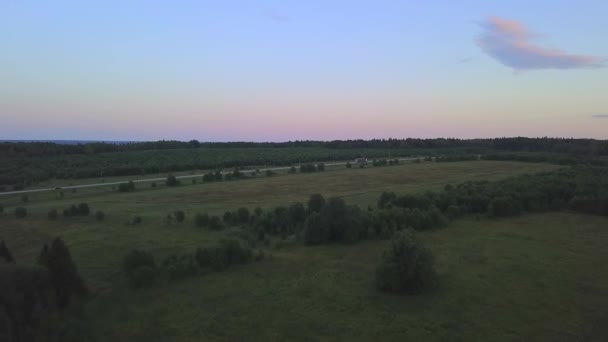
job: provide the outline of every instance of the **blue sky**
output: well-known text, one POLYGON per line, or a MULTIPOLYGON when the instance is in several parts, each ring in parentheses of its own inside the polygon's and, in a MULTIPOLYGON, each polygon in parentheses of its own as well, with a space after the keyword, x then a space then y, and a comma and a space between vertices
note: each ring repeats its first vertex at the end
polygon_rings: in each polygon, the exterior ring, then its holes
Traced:
POLYGON ((563 136, 608 138, 608 97, 608 74, 605 60, 608 55, 608 27, 605 23, 608 3, 604 1, 172 1, 54 1, 0 0, 0 120, 0 139, 126 139, 272 140, 392 137, 422 137, 563 136))

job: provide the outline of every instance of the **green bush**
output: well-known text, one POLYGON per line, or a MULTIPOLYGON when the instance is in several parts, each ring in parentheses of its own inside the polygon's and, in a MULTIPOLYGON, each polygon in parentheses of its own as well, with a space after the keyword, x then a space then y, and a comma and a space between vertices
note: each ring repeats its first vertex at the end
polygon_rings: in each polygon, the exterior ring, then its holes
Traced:
POLYGON ((15 263, 15 260, 12 254, 5 244, 4 240, 1 240, 0 243, 0 259, 4 259, 5 262, 10 263, 15 263))
POLYGON ((166 186, 171 187, 173 187, 179 185, 179 182, 175 176, 171 174, 170 173, 167 177, 166 182, 166 186))
POLYGON ((131 275, 137 269, 145 266, 153 268, 156 268, 156 264, 154 256, 150 253, 146 251, 140 250, 131 250, 123 259, 122 266, 124 271, 127 275, 131 275))
POLYGON ((118 189, 119 192, 131 192, 135 191, 135 185, 133 181, 128 181, 130 182, 119 184, 118 189))
POLYGON ((25 203, 29 202, 29 198, 28 195, 22 195, 21 198, 21 202, 25 203))
POLYGON ((90 209, 87 203, 80 203, 77 208, 77 211, 78 215, 83 216, 88 216, 90 213, 90 209))
POLYGON ((237 209, 236 215, 236 219, 239 223, 243 224, 247 224, 249 221, 250 217, 250 213, 249 209, 245 207, 240 207, 242 208, 237 209))
POLYGON ((324 197, 320 194, 314 194, 312 195, 311 195, 308 201, 308 210, 311 212, 320 212, 324 205, 325 205, 325 201, 324 197))
POLYGON ((16 218, 25 218, 27 215, 27 209, 24 207, 16 207, 14 213, 16 218))
POLYGON ((95 218, 99 221, 101 221, 105 219, 105 213, 102 211, 97 210, 95 214, 95 218))
POLYGON ((142 223, 142 217, 140 216, 134 216, 129 223, 131 225, 138 225, 142 223))
POLYGON ((520 214, 522 210, 519 202, 511 198, 507 197, 497 197, 490 202, 489 209, 490 215, 494 217, 505 217, 512 216, 520 214))
POLYGON ((238 240, 231 239, 220 241, 220 245, 215 247, 205 248, 198 248, 195 253, 195 259, 200 268, 210 268, 217 271, 222 270, 236 264, 244 264, 250 262, 254 256, 250 248, 242 246, 238 240))
POLYGON ((209 224, 208 228, 211 230, 220 230, 224 228, 224 226, 219 216, 211 216, 209 220, 209 224))
POLYGON ((329 240, 330 236, 329 230, 323 221, 320 214, 316 212, 312 212, 307 218, 304 225, 304 231, 303 235, 304 243, 308 245, 320 244, 324 242, 329 240))
POLYGON ((196 214, 195 216, 194 223, 196 227, 205 227, 209 226, 210 220, 210 219, 209 215, 205 213, 206 214, 196 214))
POLYGON ((174 254, 165 258, 162 263, 162 268, 167 271, 170 279, 177 279, 184 278, 190 276, 196 275, 198 270, 196 264, 195 260, 192 255, 187 254, 178 256, 174 254))
POLYGON ((376 270, 376 282, 377 286, 380 290, 390 292, 416 294, 434 288, 437 284, 437 276, 434 267, 434 258, 430 250, 423 246, 416 238, 412 230, 403 230, 395 234, 391 240, 389 246, 383 253, 381 261, 376 270))
POLYGON ((177 222, 181 223, 182 222, 185 220, 185 215, 184 211, 180 210, 176 210, 178 211, 174 211, 173 215, 177 222))

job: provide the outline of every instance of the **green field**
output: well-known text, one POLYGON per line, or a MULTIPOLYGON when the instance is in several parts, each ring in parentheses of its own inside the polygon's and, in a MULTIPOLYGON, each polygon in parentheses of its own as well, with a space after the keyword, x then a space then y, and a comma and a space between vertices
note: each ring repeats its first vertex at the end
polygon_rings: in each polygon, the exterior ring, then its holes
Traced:
POLYGON ((472 219, 456 220, 445 229, 419 234, 436 256, 441 285, 434 293, 414 297, 382 294, 375 289, 373 271, 386 242, 382 240, 362 242, 354 245, 332 245, 316 247, 289 245, 279 249, 274 242, 265 249, 269 256, 262 262, 136 291, 127 289, 120 267, 121 258, 131 249, 141 248, 153 251, 160 256, 175 252, 192 252, 194 248, 239 232, 237 228, 214 232, 194 228, 191 220, 195 213, 219 214, 242 206, 267 208, 306 200, 311 193, 344 197, 348 203, 362 206, 375 205, 380 192, 418 193, 469 180, 495 180, 513 175, 555 169, 553 165, 511 162, 478 161, 474 162, 428 163, 361 169, 339 169, 323 173, 287 175, 207 184, 187 184, 174 188, 143 188, 133 193, 118 193, 104 187, 67 194, 59 200, 51 193, 30 194, 28 204, 28 218, 19 221, 11 215, 15 205, 21 205, 19 196, 0 196, 6 212, 0 219, 0 238, 7 242, 20 264, 33 262, 42 244, 57 235, 65 239, 82 274, 95 293, 85 306, 91 331, 100 340, 130 341, 269 340, 464 340, 600 340, 608 335, 605 326, 608 319, 608 271, 601 262, 607 260, 608 218, 566 213, 534 214, 506 220, 472 219), (85 201, 95 210, 103 210, 107 216, 101 223, 90 217, 71 217, 50 221, 45 217, 49 209, 60 209, 85 201), (166 214, 178 209, 185 210, 187 221, 181 224, 165 222, 166 214), (141 215, 144 221, 139 227, 125 224, 134 215, 141 215))

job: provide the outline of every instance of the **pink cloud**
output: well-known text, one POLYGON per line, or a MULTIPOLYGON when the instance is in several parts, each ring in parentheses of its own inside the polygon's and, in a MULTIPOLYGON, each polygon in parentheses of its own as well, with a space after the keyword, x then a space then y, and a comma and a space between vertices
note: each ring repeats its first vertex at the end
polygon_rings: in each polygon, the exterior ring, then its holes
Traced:
POLYGON ((485 30, 476 40, 477 45, 486 53, 504 65, 517 70, 545 69, 597 68, 606 66, 607 59, 594 56, 574 54, 570 54, 558 49, 553 49, 536 45, 532 40, 538 37, 519 22, 498 17, 490 17, 479 25, 485 30))

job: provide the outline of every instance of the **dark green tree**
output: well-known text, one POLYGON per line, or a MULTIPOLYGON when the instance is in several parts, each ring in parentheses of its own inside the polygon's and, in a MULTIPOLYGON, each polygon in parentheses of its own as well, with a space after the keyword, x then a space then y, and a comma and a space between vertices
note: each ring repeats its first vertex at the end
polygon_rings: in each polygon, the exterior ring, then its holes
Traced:
POLYGON ((5 244, 4 240, 0 241, 0 259, 4 259, 7 263, 15 263, 15 260, 11 253, 5 244))
POLYGON ((376 270, 376 281, 377 287, 381 290, 391 292, 416 294, 434 288, 437 283, 437 276, 434 267, 434 259, 431 251, 422 245, 416 238, 414 234, 411 230, 404 230, 394 234, 387 249, 383 253, 382 259, 376 270))
POLYGON ((324 205, 325 205, 325 201, 324 197, 320 194, 314 194, 312 195, 311 195, 308 201, 308 208, 309 212, 320 212, 324 205))
POLYGON ((179 181, 177 179, 173 174, 169 174, 167 177, 166 182, 166 186, 171 187, 173 187, 179 185, 179 181))
POLYGON ((73 261, 70 253, 67 247, 61 238, 55 238, 49 248, 46 244, 43 248, 39 258, 40 264, 49 270, 52 284, 56 294, 57 303, 60 308, 65 308, 69 303, 72 296, 77 295, 86 295, 88 291, 73 261))

